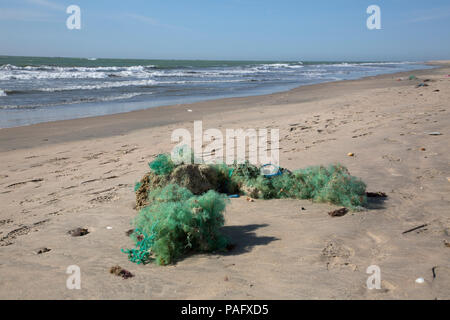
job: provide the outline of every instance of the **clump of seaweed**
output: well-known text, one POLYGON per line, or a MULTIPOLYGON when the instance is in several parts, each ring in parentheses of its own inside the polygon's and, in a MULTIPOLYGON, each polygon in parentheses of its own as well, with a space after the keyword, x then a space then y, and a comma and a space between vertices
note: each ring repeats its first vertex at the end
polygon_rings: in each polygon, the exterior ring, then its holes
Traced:
MULTIPOLYGON (((139 211, 134 223, 136 230, 132 236, 136 244, 136 249, 124 250, 132 261, 138 263, 147 263, 152 254, 158 264, 165 265, 173 262, 182 255, 189 251, 209 252, 224 249, 227 244, 226 238, 220 234, 219 229, 224 223, 223 211, 226 205, 226 194, 240 194, 259 199, 280 199, 284 198, 307 199, 317 202, 325 202, 346 207, 357 212, 367 204, 366 185, 359 179, 351 175, 343 165, 315 166, 292 172, 282 167, 276 175, 267 176, 262 174, 260 168, 249 163, 227 165, 223 164, 193 164, 188 161, 173 161, 170 155, 159 155, 149 165, 151 170, 136 185, 136 207, 139 211)), ((193 153, 183 149, 185 158, 193 159, 193 153)))

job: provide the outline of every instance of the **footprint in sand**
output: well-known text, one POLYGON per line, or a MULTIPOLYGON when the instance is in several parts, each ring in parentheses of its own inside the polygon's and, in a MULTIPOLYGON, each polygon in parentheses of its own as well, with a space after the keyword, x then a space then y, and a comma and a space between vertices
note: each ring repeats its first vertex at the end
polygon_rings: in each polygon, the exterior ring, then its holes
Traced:
POLYGON ((32 230, 27 226, 22 226, 10 232, 5 236, 0 239, 0 247, 4 246, 8 246, 13 244, 15 242, 11 241, 15 239, 19 236, 25 235, 29 233, 32 230))
POLYGON ((368 231, 367 234, 370 238, 374 240, 376 244, 380 244, 388 242, 387 241, 387 239, 385 237, 374 234, 368 231))
POLYGON ((25 181, 17 182, 9 185, 5 188, 14 188, 22 186, 28 183, 36 183, 44 181, 44 179, 42 178, 36 178, 38 179, 33 179, 25 181))
POLYGON ((338 241, 329 241, 325 247, 322 251, 321 255, 321 259, 325 260, 327 268, 327 270, 338 267, 348 267, 355 271, 357 270, 357 266, 350 262, 350 258, 354 256, 355 253, 353 249, 342 244, 338 241))
POLYGON ((387 171, 393 176, 404 176, 401 174, 397 173, 397 171, 393 168, 387 168, 387 171))

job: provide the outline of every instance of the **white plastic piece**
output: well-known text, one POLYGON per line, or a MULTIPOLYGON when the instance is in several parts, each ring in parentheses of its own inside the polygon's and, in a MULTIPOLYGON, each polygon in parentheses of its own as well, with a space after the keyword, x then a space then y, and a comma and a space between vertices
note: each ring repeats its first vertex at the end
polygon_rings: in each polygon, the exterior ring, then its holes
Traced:
POLYGON ((414 281, 419 284, 423 284, 425 282, 424 278, 420 278, 422 277, 418 278, 414 281))

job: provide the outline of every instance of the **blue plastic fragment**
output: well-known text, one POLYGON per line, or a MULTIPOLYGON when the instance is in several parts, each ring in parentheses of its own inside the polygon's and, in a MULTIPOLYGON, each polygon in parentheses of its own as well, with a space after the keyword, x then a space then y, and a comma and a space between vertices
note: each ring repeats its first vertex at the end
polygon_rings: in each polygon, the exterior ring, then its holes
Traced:
POLYGON ((282 174, 282 172, 278 166, 274 165, 269 163, 269 164, 262 165, 260 169, 262 174, 266 177, 270 178, 271 177, 278 176, 282 174), (271 166, 277 169, 275 173, 264 174, 263 172, 265 167, 269 167, 271 166))

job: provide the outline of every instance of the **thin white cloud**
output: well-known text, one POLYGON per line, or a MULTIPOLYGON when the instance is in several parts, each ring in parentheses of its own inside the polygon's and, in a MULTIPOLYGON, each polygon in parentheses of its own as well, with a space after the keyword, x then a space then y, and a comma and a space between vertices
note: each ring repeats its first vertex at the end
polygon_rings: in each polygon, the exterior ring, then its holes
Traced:
POLYGON ((415 14, 416 17, 409 20, 408 22, 412 23, 416 23, 444 19, 450 17, 450 9, 449 7, 446 7, 442 8, 436 8, 424 11, 419 14, 415 14))
POLYGON ((148 17, 136 14, 132 14, 128 13, 129 14, 125 14, 126 17, 137 21, 152 25, 157 26, 159 26, 160 25, 158 21, 155 19, 148 17))
POLYGON ((66 9, 66 7, 60 4, 46 0, 28 0, 29 3, 43 7, 54 10, 62 11, 61 10, 65 11, 66 9))
POLYGON ((0 8, 0 21, 10 20, 11 21, 30 21, 34 22, 51 21, 52 16, 45 13, 34 11, 36 10, 31 10, 20 8, 0 8))
POLYGON ((125 18, 130 19, 147 24, 157 27, 159 27, 176 30, 188 30, 187 28, 179 26, 172 25, 161 23, 157 20, 153 18, 137 14, 131 13, 127 13, 123 15, 125 18))
POLYGON ((428 16, 418 17, 414 19, 410 20, 410 22, 415 23, 429 21, 438 20, 450 17, 450 13, 445 13, 438 15, 434 15, 428 16))

